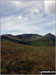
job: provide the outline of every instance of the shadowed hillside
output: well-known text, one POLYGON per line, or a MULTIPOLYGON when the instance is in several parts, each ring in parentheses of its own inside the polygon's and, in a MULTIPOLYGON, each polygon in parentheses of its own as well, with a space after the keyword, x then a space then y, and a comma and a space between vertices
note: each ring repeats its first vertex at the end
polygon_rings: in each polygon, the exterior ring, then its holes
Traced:
POLYGON ((32 43, 30 41, 22 40, 21 40, 15 36, 9 35, 2 35, 1 38, 2 39, 8 40, 13 42, 16 43, 21 44, 30 45, 32 43))
POLYGON ((23 34, 21 35, 17 35, 16 37, 20 38, 18 39, 27 40, 32 40, 37 39, 43 36, 36 34, 23 34))

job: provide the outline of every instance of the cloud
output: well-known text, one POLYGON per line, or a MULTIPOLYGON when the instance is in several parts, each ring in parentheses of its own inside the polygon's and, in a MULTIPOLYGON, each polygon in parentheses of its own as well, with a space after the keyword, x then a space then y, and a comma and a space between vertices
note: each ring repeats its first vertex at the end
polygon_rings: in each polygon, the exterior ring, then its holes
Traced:
POLYGON ((21 5, 23 3, 20 1, 10 1, 8 2, 12 4, 12 5, 17 7, 21 5))
POLYGON ((18 35, 16 34, 30 33, 36 33, 43 34, 48 31, 52 32, 54 32, 54 29, 51 31, 50 26, 51 28, 51 24, 53 24, 52 27, 53 25, 52 29, 54 27, 53 18, 54 17, 51 18, 44 14, 48 13, 47 12, 45 9, 46 13, 44 13, 44 6, 43 8, 44 4, 44 1, 39 0, 41 1, 27 1, 29 0, 25 1, 24 0, 22 1, 23 0, 19 1, 11 1, 7 0, 9 1, 3 1, 1 4, 1 10, 2 8, 1 14, 2 12, 1 19, 1 34, 8 34, 6 33, 10 34, 14 34, 18 35), (50 30, 47 29, 46 31, 46 26, 48 29, 48 26, 50 30))
POLYGON ((56 12, 56 6, 55 3, 56 5, 56 0, 52 0, 54 1, 50 0, 50 1, 45 0, 45 12, 48 14, 52 14, 50 15, 54 14, 55 16, 56 12))
POLYGON ((19 21, 20 19, 22 23, 22 21, 27 21, 28 19, 28 17, 26 17, 19 15, 18 18, 19 21))
MULTIPOLYGON (((50 23, 46 22, 46 23, 43 22, 48 20, 48 17, 47 19, 43 18, 45 19, 42 18, 41 20, 41 17, 37 19, 39 20, 35 19, 30 21, 30 20, 26 18, 28 17, 23 17, 23 15, 21 21, 20 19, 19 21, 17 16, 10 16, 8 17, 1 18, 1 34, 13 34, 14 35, 26 33, 32 33, 43 34, 44 32, 48 33, 46 32, 51 30, 52 29, 48 30, 48 28, 46 31, 46 27, 47 27, 51 28, 49 27, 55 28, 54 27, 53 23, 54 25, 55 21, 53 19, 48 22, 50 23), (27 19, 27 20, 26 21, 26 19, 27 19), (51 22, 52 21, 54 22, 51 22), (52 24, 52 25, 51 26, 51 24, 52 24), (52 27, 52 26, 53 26, 53 27, 52 27)), ((54 32, 55 30, 54 29, 50 32, 54 32)))
POLYGON ((33 9, 33 13, 39 13, 41 11, 38 9, 33 9))
POLYGON ((21 20, 22 18, 22 16, 18 16, 18 19, 21 20))
POLYGON ((42 2, 40 1, 27 1, 29 0, 25 1, 19 0, 20 1, 15 1, 11 0, 13 1, 7 0, 9 1, 5 0, 7 1, 1 1, 1 7, 2 11, 1 9, 1 15, 2 17, 11 16, 17 16, 21 14, 21 15, 28 16, 29 16, 33 13, 31 12, 36 12, 36 14, 39 10, 40 9, 44 8, 43 7, 43 0, 42 2), (40 7, 40 5, 41 5, 41 6, 40 7))

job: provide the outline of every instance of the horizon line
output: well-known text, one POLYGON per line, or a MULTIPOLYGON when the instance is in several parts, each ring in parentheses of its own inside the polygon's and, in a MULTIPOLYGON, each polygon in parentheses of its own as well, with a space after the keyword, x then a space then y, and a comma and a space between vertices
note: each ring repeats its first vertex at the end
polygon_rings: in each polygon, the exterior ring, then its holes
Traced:
POLYGON ((13 35, 15 34, 8 34, 10 33, 6 34, 0 34, 0 36, 5 35, 10 35, 15 36, 19 35, 23 35, 27 34, 25 35, 29 34, 33 34, 36 35, 34 34, 42 36, 49 34, 55 35, 55 34, 48 32, 50 33, 43 34, 43 35, 35 33, 24 33, 13 35))

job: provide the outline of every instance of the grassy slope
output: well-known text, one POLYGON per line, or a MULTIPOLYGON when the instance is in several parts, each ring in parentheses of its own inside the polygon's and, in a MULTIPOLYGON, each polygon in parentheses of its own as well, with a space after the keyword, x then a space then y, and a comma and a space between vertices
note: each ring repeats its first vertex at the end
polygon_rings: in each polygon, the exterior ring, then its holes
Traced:
POLYGON ((1 60, 2 64, 1 62, 2 69, 2 73, 6 74, 10 73, 8 74, 17 74, 15 73, 20 74, 27 74, 32 73, 30 74, 35 74, 39 73, 40 70, 54 70, 55 66, 54 63, 55 65, 55 60, 54 62, 55 58, 55 48, 53 47, 43 47, 45 46, 41 47, 36 47, 25 45, 17 44, 10 41, 6 40, 3 39, 1 43, 2 44, 1 47, 2 45, 1 55, 2 59, 1 60))
POLYGON ((55 40, 54 40, 50 37, 45 37, 32 41, 32 45, 37 46, 55 46, 55 40))

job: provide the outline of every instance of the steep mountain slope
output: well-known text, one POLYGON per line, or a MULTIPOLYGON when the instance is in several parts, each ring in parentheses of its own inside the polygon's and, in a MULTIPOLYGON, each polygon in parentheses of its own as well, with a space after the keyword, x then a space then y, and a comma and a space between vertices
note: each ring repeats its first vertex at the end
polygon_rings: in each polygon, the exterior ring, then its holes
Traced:
POLYGON ((44 36, 44 37, 48 39, 48 38, 54 40, 55 42, 55 35, 54 35, 50 33, 49 33, 44 36))
POLYGON ((32 42, 32 44, 36 46, 36 45, 39 46, 55 46, 55 36, 53 34, 49 33, 47 34, 41 38, 39 38, 39 39, 32 42))

